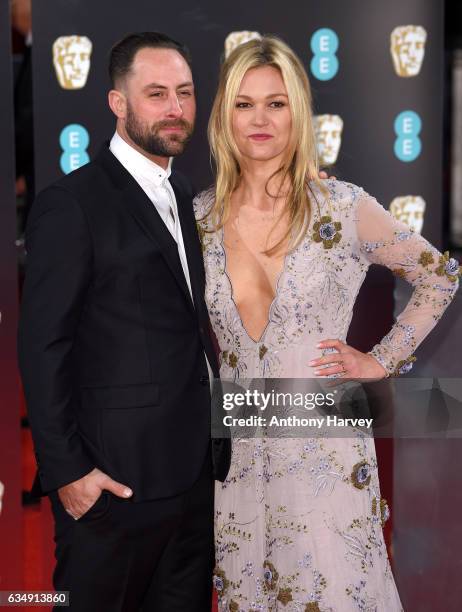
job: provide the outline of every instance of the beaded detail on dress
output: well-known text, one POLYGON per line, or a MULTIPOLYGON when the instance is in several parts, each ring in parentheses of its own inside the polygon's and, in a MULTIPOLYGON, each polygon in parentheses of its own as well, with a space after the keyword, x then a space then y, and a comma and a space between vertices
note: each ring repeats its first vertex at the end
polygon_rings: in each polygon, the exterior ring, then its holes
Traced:
MULTIPOLYGON (((234 440, 231 469, 225 482, 216 484, 215 534, 217 566, 214 573, 214 585, 218 595, 220 612, 398 612, 402 610, 384 544, 382 527, 390 512, 387 502, 381 497, 374 440, 353 428, 350 437, 305 439, 263 438, 234 440)), ((206 302, 220 349, 221 376, 226 379, 263 378, 313 378, 308 362, 321 355, 315 344, 326 338, 346 339, 357 295, 371 263, 384 265, 413 285, 412 297, 387 335, 369 351, 391 375, 404 374, 411 369, 415 350, 441 316, 457 291, 460 269, 456 261, 439 252, 422 237, 397 220, 361 188, 341 181, 327 180, 330 199, 324 198, 316 187, 311 186, 320 206, 314 206, 306 236, 286 257, 266 326, 257 342, 247 334, 233 299, 232 285, 227 274, 222 230, 213 232, 208 212, 213 204, 214 190, 205 191, 195 199, 195 213, 202 244, 206 275, 206 302)))

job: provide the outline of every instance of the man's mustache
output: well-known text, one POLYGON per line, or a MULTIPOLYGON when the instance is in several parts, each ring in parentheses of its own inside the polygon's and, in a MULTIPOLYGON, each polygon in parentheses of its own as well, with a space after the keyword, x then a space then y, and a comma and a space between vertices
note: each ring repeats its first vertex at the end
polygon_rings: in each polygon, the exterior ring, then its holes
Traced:
POLYGON ((192 128, 192 124, 183 119, 176 119, 178 120, 164 121, 158 122, 153 126, 153 130, 156 131, 160 129, 165 128, 179 127, 184 129, 189 132, 192 128))

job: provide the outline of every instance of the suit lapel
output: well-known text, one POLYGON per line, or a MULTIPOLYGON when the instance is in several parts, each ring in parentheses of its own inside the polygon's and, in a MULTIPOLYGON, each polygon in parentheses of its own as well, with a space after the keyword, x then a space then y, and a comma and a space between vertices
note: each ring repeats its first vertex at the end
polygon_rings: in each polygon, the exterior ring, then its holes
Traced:
POLYGON ((202 338, 206 354, 215 376, 218 377, 219 368, 214 347, 210 333, 211 327, 206 306, 204 297, 205 287, 205 275, 202 250, 197 231, 191 198, 184 193, 178 185, 173 172, 170 180, 177 202, 179 216, 188 264, 192 291, 199 325, 202 330, 202 338))
POLYGON ((192 291, 194 298, 194 303, 198 305, 203 297, 204 281, 203 262, 201 249, 196 227, 191 197, 185 194, 178 185, 174 173, 170 176, 170 182, 176 197, 178 212, 185 249, 190 277, 192 291))
POLYGON ((160 251, 177 282, 191 308, 194 308, 181 263, 178 252, 178 246, 152 202, 128 171, 124 168, 107 147, 103 147, 99 155, 98 159, 104 166, 123 193, 122 199, 128 210, 147 236, 160 247, 160 251))
POLYGON ((177 200, 178 210, 187 259, 194 302, 192 301, 178 253, 178 246, 152 203, 132 176, 109 150, 108 145, 103 145, 95 161, 103 166, 115 185, 121 192, 123 204, 144 232, 160 249, 161 253, 191 308, 195 311, 199 325, 203 329, 202 336, 205 352, 217 378, 219 369, 215 351, 210 334, 210 323, 204 300, 205 278, 201 246, 198 238, 191 197, 185 194, 179 185, 173 172, 170 181, 177 200))

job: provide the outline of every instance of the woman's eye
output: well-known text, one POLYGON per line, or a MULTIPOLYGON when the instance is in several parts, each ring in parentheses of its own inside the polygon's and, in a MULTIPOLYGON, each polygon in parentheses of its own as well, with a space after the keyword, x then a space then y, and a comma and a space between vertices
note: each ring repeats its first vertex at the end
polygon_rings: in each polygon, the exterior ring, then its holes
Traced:
POLYGON ((236 108, 246 108, 250 107, 250 104, 246 102, 237 102, 236 104, 236 108))
POLYGON ((285 106, 285 103, 281 101, 273 101, 270 105, 271 107, 276 108, 281 108, 285 106))
POLYGON ((186 91, 182 91, 178 93, 183 97, 189 97, 193 94, 192 93, 191 91, 185 90, 186 91))

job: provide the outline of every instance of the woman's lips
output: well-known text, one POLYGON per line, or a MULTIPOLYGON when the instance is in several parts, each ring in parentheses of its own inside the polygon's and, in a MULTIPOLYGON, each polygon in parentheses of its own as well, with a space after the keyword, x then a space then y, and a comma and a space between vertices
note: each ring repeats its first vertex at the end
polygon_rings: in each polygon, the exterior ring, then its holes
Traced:
POLYGON ((274 137, 273 136, 269 134, 261 133, 250 134, 249 137, 250 139, 256 141, 265 141, 270 139, 274 137))

